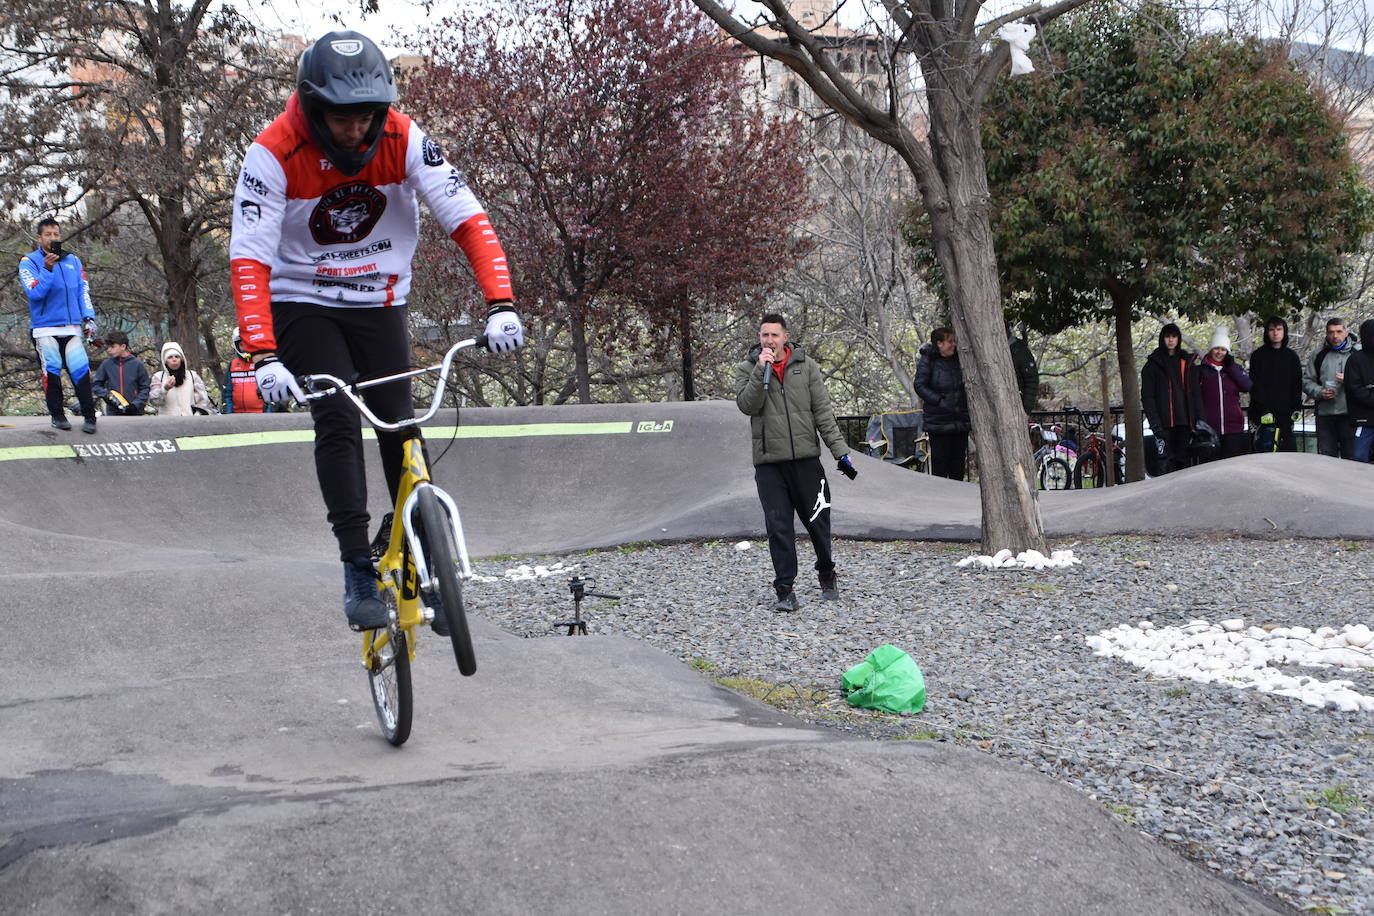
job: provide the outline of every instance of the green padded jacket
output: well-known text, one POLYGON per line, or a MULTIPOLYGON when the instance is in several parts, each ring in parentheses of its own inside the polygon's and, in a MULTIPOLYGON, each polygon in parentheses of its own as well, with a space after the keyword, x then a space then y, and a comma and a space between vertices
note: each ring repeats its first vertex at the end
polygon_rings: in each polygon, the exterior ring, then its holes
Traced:
POLYGON ((740 364, 736 375, 737 406, 751 421, 753 464, 758 465, 820 456, 819 436, 823 438, 833 457, 839 459, 850 451, 838 425, 818 365, 807 357, 799 346, 792 345, 782 382, 775 375, 767 391, 763 389, 764 369, 757 361, 762 348, 755 346, 746 361, 740 364))

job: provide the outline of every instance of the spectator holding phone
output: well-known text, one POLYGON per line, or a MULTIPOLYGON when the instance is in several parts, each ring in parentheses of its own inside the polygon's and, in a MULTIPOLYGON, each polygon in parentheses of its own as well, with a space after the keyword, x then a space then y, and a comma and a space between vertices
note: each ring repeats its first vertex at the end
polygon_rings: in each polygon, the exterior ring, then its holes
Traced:
POLYGON ((53 428, 70 431, 72 425, 66 416, 62 391, 61 373, 65 368, 75 389, 83 417, 83 433, 95 434, 97 426, 89 359, 81 339, 83 332, 88 339, 94 337, 96 327, 95 314, 82 264, 78 257, 63 250, 59 222, 46 217, 37 224, 37 248, 22 258, 17 272, 30 306, 32 338, 43 373, 45 399, 53 428))
POLYGON ((163 344, 161 352, 163 368, 153 375, 151 386, 151 402, 159 408, 159 414, 166 416, 189 416, 195 414, 207 415, 212 411, 206 387, 200 376, 186 366, 184 354, 178 343, 169 341, 163 344))

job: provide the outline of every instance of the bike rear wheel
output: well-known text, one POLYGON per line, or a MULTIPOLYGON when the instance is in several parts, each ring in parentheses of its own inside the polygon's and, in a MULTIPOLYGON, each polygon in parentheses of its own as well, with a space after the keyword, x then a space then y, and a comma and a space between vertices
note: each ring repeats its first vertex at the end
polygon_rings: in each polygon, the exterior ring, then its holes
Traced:
POLYGON ((411 732, 413 705, 412 682, 408 642, 404 631, 398 628, 389 631, 386 644, 374 649, 368 673, 375 710, 385 738, 392 746, 399 746, 407 740, 411 732))
POLYGON ((418 491, 417 502, 422 529, 419 536, 432 583, 425 600, 437 612, 445 614, 458 670, 465 676, 474 675, 477 667, 463 603, 457 561, 458 554, 452 524, 447 513, 430 488, 424 487, 418 491))
POLYGON ((1047 490, 1065 490, 1069 488, 1072 481, 1071 472, 1068 464, 1063 458, 1053 457, 1046 460, 1041 466, 1039 478, 1040 488, 1047 490))

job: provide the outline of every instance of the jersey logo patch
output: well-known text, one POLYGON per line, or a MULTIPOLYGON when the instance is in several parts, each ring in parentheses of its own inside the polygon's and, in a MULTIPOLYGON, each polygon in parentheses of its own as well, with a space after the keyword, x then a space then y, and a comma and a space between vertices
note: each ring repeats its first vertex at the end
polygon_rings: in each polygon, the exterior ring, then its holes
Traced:
POLYGON ((323 195, 312 212, 309 224, 314 241, 322 245, 354 243, 366 237, 381 217, 386 207, 386 198, 379 190, 364 182, 353 182, 335 187, 323 195))
POLYGON ((444 160, 442 153, 437 144, 427 134, 422 141, 422 157, 423 163, 427 166, 433 167, 442 165, 444 160))

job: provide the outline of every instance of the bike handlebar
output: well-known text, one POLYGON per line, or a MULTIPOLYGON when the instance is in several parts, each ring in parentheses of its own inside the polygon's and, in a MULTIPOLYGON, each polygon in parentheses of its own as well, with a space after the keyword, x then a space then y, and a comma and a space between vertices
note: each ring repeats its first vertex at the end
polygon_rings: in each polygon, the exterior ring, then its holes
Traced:
POLYGON ((347 396, 375 428, 392 431, 425 423, 437 413, 446 389, 454 358, 459 351, 475 347, 486 347, 488 337, 484 334, 460 341, 450 347, 439 364, 360 382, 347 383, 335 376, 323 373, 297 376, 297 380, 305 392, 305 401, 312 401, 338 393, 347 396), (435 372, 439 375, 430 407, 423 415, 393 422, 383 421, 371 411, 358 393, 366 389, 435 372))

